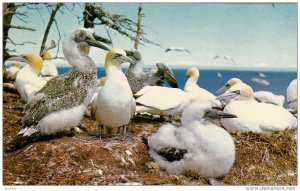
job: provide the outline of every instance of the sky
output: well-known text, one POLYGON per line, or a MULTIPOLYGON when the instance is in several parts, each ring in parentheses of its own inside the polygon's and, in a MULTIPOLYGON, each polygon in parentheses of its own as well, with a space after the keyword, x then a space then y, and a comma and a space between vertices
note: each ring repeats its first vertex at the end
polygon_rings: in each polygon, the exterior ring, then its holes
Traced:
MULTIPOLYGON (((277 69, 296 70, 297 66, 297 3, 291 3, 220 3, 148 3, 144 2, 142 6, 145 15, 142 19, 143 29, 148 39, 162 45, 158 46, 149 43, 139 47, 145 67, 154 67, 156 63, 162 62, 173 68, 186 68, 193 66, 216 69, 228 68, 255 69, 277 69), (183 52, 164 52, 170 46, 187 48, 191 53, 183 52), (231 57, 235 62, 227 60, 223 56, 231 57), (220 56, 220 59, 212 59, 216 56, 220 56)), ((16 42, 33 41, 36 45, 30 44, 15 47, 9 44, 8 48, 15 49, 21 54, 31 51, 39 51, 43 36, 50 14, 47 9, 43 8, 39 12, 24 9, 19 11, 26 11, 28 16, 26 24, 14 16, 12 23, 16 25, 22 25, 35 28, 36 32, 12 29, 9 33, 10 38, 16 42)), ((137 22, 138 3, 111 3, 100 3, 106 10, 123 15, 137 22)), ((63 13, 59 12, 56 17, 57 23, 61 31, 62 38, 73 29, 83 26, 83 22, 79 23, 76 17, 64 8, 63 13)), ((113 41, 113 47, 129 50, 133 49, 134 43, 123 35, 118 34, 112 30, 109 30, 113 41)), ((92 47, 90 55, 98 67, 103 67, 105 51, 92 47)), ((57 41, 58 35, 55 25, 52 25, 47 43, 50 44, 51 39, 57 41)), ((102 26, 96 26, 95 34, 108 38, 107 31, 102 26)), ((82 8, 77 6, 74 11, 75 15, 82 16, 83 3, 82 8)), ((51 50, 52 56, 56 55, 56 49, 51 50)), ((62 49, 60 45, 59 56, 63 56, 62 49)))

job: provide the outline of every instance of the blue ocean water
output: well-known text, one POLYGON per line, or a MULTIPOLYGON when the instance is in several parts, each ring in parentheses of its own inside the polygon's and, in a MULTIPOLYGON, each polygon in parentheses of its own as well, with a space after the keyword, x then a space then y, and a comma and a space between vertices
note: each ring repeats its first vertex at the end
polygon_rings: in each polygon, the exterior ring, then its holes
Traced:
MULTIPOLYGON (((283 71, 264 71, 263 73, 265 77, 261 77, 258 71, 248 71, 226 70, 221 71, 219 70, 214 70, 200 69, 200 78, 198 81, 199 86, 200 86, 215 94, 215 92, 225 84, 230 78, 235 77, 242 79, 246 83, 252 87, 254 91, 269 91, 275 94, 280 95, 284 95, 286 98, 286 91, 289 84, 293 79, 297 78, 297 72, 283 71), (252 78, 258 78, 266 80, 271 84, 268 85, 260 84, 252 80, 252 78)), ((186 69, 173 69, 174 75, 178 83, 179 88, 183 89, 186 81, 186 69)), ((104 68, 98 68, 98 78, 105 75, 104 68)), ((60 74, 64 73, 71 68, 66 68, 62 67, 57 69, 60 74)), ((285 101, 284 107, 288 108, 288 103, 285 101)))

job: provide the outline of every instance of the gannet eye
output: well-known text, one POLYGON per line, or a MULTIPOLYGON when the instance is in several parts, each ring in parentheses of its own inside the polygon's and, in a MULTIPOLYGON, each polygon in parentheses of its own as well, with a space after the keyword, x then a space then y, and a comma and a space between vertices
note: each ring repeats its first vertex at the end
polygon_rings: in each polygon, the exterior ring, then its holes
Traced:
POLYGON ((115 53, 114 58, 115 59, 122 56, 121 54, 117 53, 115 53))

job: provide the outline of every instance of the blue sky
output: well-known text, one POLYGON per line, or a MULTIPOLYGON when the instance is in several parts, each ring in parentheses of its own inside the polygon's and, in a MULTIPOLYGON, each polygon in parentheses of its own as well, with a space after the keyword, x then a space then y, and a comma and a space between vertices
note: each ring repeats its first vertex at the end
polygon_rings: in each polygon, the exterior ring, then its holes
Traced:
MULTIPOLYGON (((149 44, 139 47, 143 57, 144 64, 148 67, 152 67, 158 62, 163 62, 174 68, 177 67, 186 68, 192 65, 201 68, 248 68, 296 69, 297 65, 297 4, 271 4, 253 3, 249 4, 243 3, 143 3, 143 12, 145 15, 141 23, 145 26, 144 30, 147 34, 147 38, 157 43, 161 44, 161 47, 149 44), (184 52, 171 52, 165 53, 165 49, 170 46, 183 46, 190 50, 191 54, 184 52), (225 59, 216 60, 212 59, 215 55, 229 56, 235 60, 236 65, 225 59)), ((25 53, 30 50, 34 51, 38 51, 42 40, 44 31, 50 15, 46 9, 42 9, 39 14, 37 11, 28 11, 27 23, 23 23, 15 17, 12 22, 17 25, 25 25, 37 29, 36 32, 27 31, 11 30, 9 34, 11 38, 17 42, 21 42, 29 40, 37 43, 37 45, 28 44, 22 47, 20 46, 16 47, 20 53, 25 53)), ((101 3, 109 12, 121 14, 135 21, 137 20, 137 13, 138 3, 101 3)), ((65 10, 63 14, 58 12, 57 17, 57 21, 62 33, 62 37, 74 28, 82 26, 72 14, 65 10)), ((114 47, 126 49, 133 49, 133 42, 123 36, 116 33, 110 29, 114 47)), ((103 66, 105 52, 101 50, 92 48, 90 55, 100 68, 103 66)), ((51 39, 57 40, 58 36, 55 26, 53 24, 48 39, 48 44, 51 39)), ((98 25, 95 29, 96 34, 102 35, 107 38, 106 30, 98 25)), ((76 14, 81 16, 82 11, 78 6, 75 10, 76 14)), ((54 55, 57 49, 51 51, 54 55)), ((60 52, 60 56, 64 55, 60 52)))

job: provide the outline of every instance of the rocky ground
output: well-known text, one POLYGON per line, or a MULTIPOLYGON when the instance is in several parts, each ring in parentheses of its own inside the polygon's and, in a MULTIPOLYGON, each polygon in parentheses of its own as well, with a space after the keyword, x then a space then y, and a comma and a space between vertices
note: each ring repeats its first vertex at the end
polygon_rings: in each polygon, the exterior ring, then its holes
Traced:
MULTIPOLYGON (((8 153, 4 151, 3 162, 3 185, 142 185, 204 185, 211 184, 234 185, 297 185, 297 150, 294 132, 289 131, 279 132, 269 136, 253 133, 246 133, 233 135, 236 147, 236 160, 229 174, 223 179, 213 182, 192 172, 186 172, 186 174, 178 176, 169 174, 159 167, 148 154, 148 149, 143 138, 156 131, 164 122, 142 117, 135 117, 129 125, 128 130, 128 134, 132 136, 134 140, 128 139, 124 141, 101 141, 91 134, 96 134, 98 130, 96 121, 88 117, 84 117, 81 124, 88 129, 89 135, 86 133, 78 133, 74 136, 62 136, 29 144, 20 150, 8 153)), ((22 127, 16 122, 21 118, 24 104, 20 99, 19 95, 7 92, 3 92, 3 147, 14 138, 22 127)))

